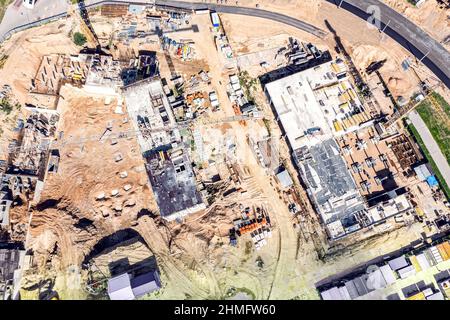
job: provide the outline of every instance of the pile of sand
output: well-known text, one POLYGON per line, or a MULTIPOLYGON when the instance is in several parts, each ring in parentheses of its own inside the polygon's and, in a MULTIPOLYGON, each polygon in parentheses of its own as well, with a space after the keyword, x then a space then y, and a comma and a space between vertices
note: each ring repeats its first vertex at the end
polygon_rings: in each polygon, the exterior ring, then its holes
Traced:
POLYGON ((388 60, 383 67, 388 67, 391 63, 389 54, 384 50, 380 48, 369 45, 361 45, 354 48, 352 56, 355 64, 358 68, 366 68, 372 63, 377 61, 388 60))
POLYGON ((388 81, 388 85, 391 90, 396 96, 400 96, 408 92, 411 86, 410 82, 405 78, 391 77, 390 77, 388 81))
POLYGON ((402 55, 394 56, 381 48, 368 45, 361 45, 354 48, 352 55, 356 66, 360 69, 365 70, 371 63, 386 60, 383 66, 379 69, 380 73, 386 82, 389 88, 394 96, 404 96, 409 98, 417 88, 417 83, 410 73, 404 72, 400 66, 402 55))

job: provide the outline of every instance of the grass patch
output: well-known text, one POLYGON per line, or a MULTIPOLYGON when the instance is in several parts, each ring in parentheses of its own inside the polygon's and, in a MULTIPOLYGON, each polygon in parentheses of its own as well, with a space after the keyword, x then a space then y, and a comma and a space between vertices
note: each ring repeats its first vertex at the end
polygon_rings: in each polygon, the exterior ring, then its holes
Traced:
MULTIPOLYGON (((433 108, 431 102, 427 99, 422 102, 416 109, 419 114, 427 126, 439 147, 446 158, 448 163, 450 163, 450 128, 441 119, 436 116, 436 112, 433 108)), ((450 119, 450 106, 443 97, 436 93, 432 93, 432 95, 437 102, 441 105, 443 110, 445 111, 445 115, 450 119)))
POLYGON ((416 128, 411 124, 407 126, 410 132, 414 137, 416 141, 419 145, 426 158, 430 164, 432 168, 433 172, 434 172, 443 191, 447 198, 448 199, 450 199, 450 189, 431 156, 416 128))
POLYGON ((2 98, 0 102, 0 110, 6 114, 7 115, 9 115, 12 111, 14 108, 14 107, 18 109, 20 108, 20 105, 18 104, 14 105, 6 98, 2 98))
POLYGON ((7 8, 14 0, 0 0, 0 22, 1 22, 4 16, 5 12, 7 8))
POLYGON ((257 78, 251 78, 248 72, 249 71, 243 71, 238 74, 240 84, 248 101, 254 103, 254 97, 253 95, 255 91, 256 93, 258 83, 259 83, 257 78))
POLYGON ((251 253, 252 249, 253 246, 251 241, 247 241, 245 244, 245 255, 249 255, 251 253))
POLYGON ((265 125, 268 132, 269 136, 271 136, 271 131, 270 120, 269 120, 265 118, 263 119, 264 125, 265 125))

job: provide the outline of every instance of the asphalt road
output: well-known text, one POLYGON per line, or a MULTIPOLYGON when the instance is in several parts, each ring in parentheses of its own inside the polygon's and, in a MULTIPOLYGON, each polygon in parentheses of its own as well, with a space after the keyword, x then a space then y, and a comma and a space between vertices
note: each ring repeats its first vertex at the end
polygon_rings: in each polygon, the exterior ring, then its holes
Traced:
MULTIPOLYGON (((374 7, 378 8, 380 13, 379 18, 375 20, 380 22, 379 27, 389 36, 413 54, 416 58, 420 60, 450 89, 450 53, 437 41, 408 19, 391 8, 378 0, 323 0, 336 5, 336 10, 346 10, 355 15, 367 21, 371 15, 369 9, 374 7)), ((207 8, 222 13, 227 13, 260 17, 287 24, 321 37, 325 35, 324 31, 297 19, 285 15, 256 8, 247 8, 235 6, 193 2, 191 3, 173 0, 156 0, 155 3, 161 6, 169 6, 193 10, 198 9, 207 8)))
MULTIPOLYGON (((384 32, 409 51, 418 59, 422 61, 449 89, 450 87, 450 53, 437 41, 408 19, 393 9, 378 0, 344 0, 341 5, 341 8, 350 12, 365 20, 369 19, 368 9, 374 6, 379 9, 380 14, 379 18, 381 30, 385 28, 384 32)), ((342 0, 324 0, 338 6, 342 0)))
MULTIPOLYGON (((398 13, 393 9, 377 0, 324 0, 336 5, 336 10, 346 10, 359 17, 366 20, 371 16, 367 12, 369 8, 374 6, 380 10, 380 27, 389 36, 412 53, 416 58, 420 60, 450 89, 450 54, 442 45, 405 17, 398 13)), ((250 8, 209 3, 166 0, 147 1, 139 0, 125 0, 107 1, 85 0, 86 7, 97 6, 103 3, 123 3, 150 4, 154 3, 159 6, 168 6, 193 10, 198 9, 207 9, 216 10, 217 12, 252 16, 263 18, 287 24, 313 34, 319 37, 323 37, 326 33, 322 30, 312 25, 286 15, 256 8, 250 8)), ((6 18, 7 25, 4 24, 5 20, 0 24, 0 39, 9 32, 8 31, 24 24, 24 17, 14 17, 14 12, 7 11, 8 18, 6 18)), ((41 20, 51 15, 50 10, 54 14, 62 10, 59 8, 51 8, 46 14, 36 17, 41 20)), ((40 6, 51 1, 42 0, 40 6)), ((29 14, 34 15, 31 10, 29 14)))
POLYGON ((428 128, 425 123, 417 112, 418 111, 413 111, 409 114, 409 118, 419 133, 426 147, 437 166, 444 179, 449 186, 450 184, 450 167, 448 162, 446 158, 443 154, 428 128))
POLYGON ((155 3, 158 6, 165 6, 181 8, 193 10, 208 9, 221 13, 235 14, 240 15, 251 16, 268 19, 289 25, 307 32, 321 38, 327 35, 328 33, 312 25, 302 21, 283 14, 273 12, 261 9, 226 5, 221 5, 209 3, 192 3, 179 1, 163 0, 156 0, 155 3))
POLYGON ((0 27, 0 39, 4 40, 3 39, 8 32, 17 27, 38 21, 54 15, 63 14, 67 12, 68 6, 66 0, 43 0, 37 2, 35 8, 32 10, 26 8, 22 5, 18 6, 14 6, 16 1, 9 5, 1 22, 0 27))

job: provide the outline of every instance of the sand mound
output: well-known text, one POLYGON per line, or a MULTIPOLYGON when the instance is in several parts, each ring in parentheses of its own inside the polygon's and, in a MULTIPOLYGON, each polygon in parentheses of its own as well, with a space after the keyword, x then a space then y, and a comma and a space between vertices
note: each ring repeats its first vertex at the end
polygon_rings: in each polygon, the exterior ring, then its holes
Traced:
POLYGON ((355 64, 360 68, 365 68, 369 66, 373 62, 384 60, 386 59, 388 64, 389 60, 389 56, 387 52, 380 48, 375 47, 370 45, 361 45, 353 49, 353 56, 355 64))
POLYGON ((392 77, 388 79, 388 84, 391 89, 396 91, 399 92, 403 92, 407 90, 408 90, 410 84, 409 83, 409 82, 401 78, 392 77))

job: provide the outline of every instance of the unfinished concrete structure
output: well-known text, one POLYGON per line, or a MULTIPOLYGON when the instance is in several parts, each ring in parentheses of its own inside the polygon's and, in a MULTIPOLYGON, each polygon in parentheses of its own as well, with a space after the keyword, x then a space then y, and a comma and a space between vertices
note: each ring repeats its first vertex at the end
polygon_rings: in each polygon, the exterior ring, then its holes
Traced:
MULTIPOLYGON (((306 185, 308 194, 325 225, 331 239, 337 239, 350 233, 392 216, 411 209, 408 199, 403 196, 404 190, 398 186, 394 177, 397 172, 395 162, 387 156, 391 143, 386 141, 380 142, 381 137, 374 126, 374 120, 371 113, 360 100, 353 85, 348 79, 347 68, 342 60, 337 59, 333 61, 322 61, 310 62, 312 67, 283 77, 277 76, 275 81, 267 82, 264 89, 292 150, 302 181, 306 185)), ((404 167, 409 167, 415 160, 410 158, 412 150, 405 150, 408 160, 404 167)))
POLYGON ((119 61, 113 59, 113 57, 105 54, 80 53, 79 59, 82 63, 87 65, 88 71, 86 75, 85 89, 97 93, 115 95, 123 84, 122 77, 121 77, 123 68, 127 66, 119 61))
POLYGON ((335 138, 347 132, 355 131, 366 122, 370 121, 367 115, 354 120, 357 115, 366 114, 354 89, 347 79, 345 66, 341 60, 316 65, 312 68, 298 72, 265 84, 265 91, 288 140, 290 146, 302 180, 306 185, 309 196, 327 227, 327 231, 332 239, 340 238, 346 234, 361 228, 360 221, 366 210, 366 206, 347 167, 335 138))
POLYGON ((19 278, 19 272, 25 251, 22 245, 13 243, 2 243, 0 249, 0 300, 5 300, 11 298, 13 289, 17 285, 19 278))
POLYGON ((356 230, 360 228, 358 220, 360 215, 364 215, 365 209, 365 205, 353 179, 340 153, 339 147, 334 139, 329 139, 310 147, 302 147, 294 151, 294 156, 303 181, 308 187, 307 191, 311 199, 313 199, 316 207, 328 229, 329 234, 333 238, 338 238, 348 233, 356 230))
MULTIPOLYGON (((0 227, 7 227, 9 224, 9 212, 12 202, 11 192, 10 192, 9 188, 2 183, 0 191, 0 227)), ((0 174, 0 179, 3 179, 2 174, 0 174)))
POLYGON ((373 122, 370 115, 366 110, 358 97, 354 88, 347 78, 347 69, 342 60, 337 60, 317 65, 310 69, 304 70, 265 84, 265 92, 276 111, 277 116, 282 125, 293 150, 303 145, 314 145, 319 142, 334 136, 336 137, 359 129, 363 127, 370 126, 373 122))
POLYGON ((203 202, 200 194, 197 190, 195 177, 190 162, 189 157, 183 149, 175 149, 177 150, 161 151, 150 154, 147 158, 147 170, 152 187, 154 193, 158 204, 161 216, 168 220, 173 220, 178 218, 182 218, 188 214, 197 212, 206 208, 203 202))
POLYGON ((61 85, 61 81, 65 79, 75 79, 80 81, 85 80, 87 68, 85 64, 83 64, 77 56, 70 56, 59 54, 51 54, 43 57, 33 82, 32 85, 32 92, 53 95, 59 94, 59 90, 61 85))
POLYGON ((181 138, 180 134, 176 126, 176 122, 167 97, 164 92, 163 87, 159 78, 154 78, 134 83, 134 84, 124 87, 123 91, 129 115, 133 122, 134 129, 141 134, 138 135, 138 142, 141 148, 142 153, 145 154, 149 151, 159 147, 170 148, 172 144, 179 142, 181 138))
POLYGON ((160 78, 153 78, 138 82, 124 88, 124 93, 128 112, 136 131, 140 133, 138 137, 138 142, 146 162, 147 173, 162 217, 168 220, 172 220, 183 217, 190 213, 196 212, 206 207, 197 189, 196 182, 189 157, 181 138, 168 98, 164 92, 160 78))
POLYGON ((11 152, 9 156, 9 165, 6 173, 15 174, 22 174, 34 176, 43 176, 45 173, 48 154, 49 139, 47 138, 53 137, 56 131, 56 124, 59 119, 59 115, 52 113, 34 112, 28 117, 23 129, 22 129, 20 145, 18 146, 11 146, 11 152))
POLYGON ((60 89, 65 82, 82 85, 85 81, 87 70, 87 65, 82 62, 78 56, 71 56, 60 54, 51 54, 43 56, 40 65, 32 82, 29 95, 29 103, 40 108, 51 109, 55 109, 58 101, 60 89))
POLYGON ((384 193, 395 189, 399 186, 395 178, 399 175, 398 168, 398 163, 390 151, 386 140, 381 139, 374 128, 371 127, 357 132, 350 133, 339 138, 338 142, 343 152, 343 155, 356 183, 359 188, 362 195, 369 199, 384 193))

